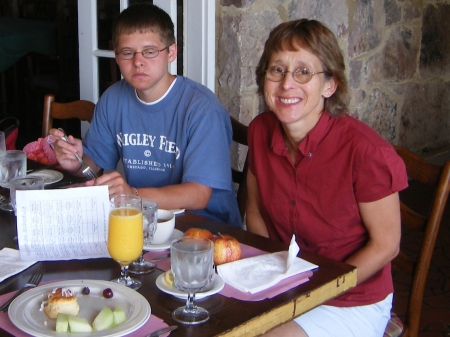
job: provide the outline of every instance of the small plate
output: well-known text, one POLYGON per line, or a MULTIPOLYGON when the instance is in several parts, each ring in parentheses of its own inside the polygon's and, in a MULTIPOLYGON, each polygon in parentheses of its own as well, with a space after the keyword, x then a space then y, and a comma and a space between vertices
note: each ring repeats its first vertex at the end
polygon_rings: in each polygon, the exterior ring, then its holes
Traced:
POLYGON ((29 174, 28 176, 35 176, 42 177, 44 180, 44 185, 55 183, 63 179, 64 176, 61 172, 53 170, 42 170, 40 171, 34 172, 29 174))
POLYGON ((120 305, 127 315, 127 320, 123 323, 111 329, 95 332, 70 334, 77 337, 104 337, 123 336, 132 332, 138 329, 145 324, 150 317, 151 311, 149 303, 141 294, 127 287, 109 281, 91 280, 74 280, 51 283, 31 289, 27 291, 15 299, 11 304, 8 311, 8 315, 12 323, 19 329, 33 336, 40 337, 50 336, 55 337, 68 336, 68 334, 56 333, 56 319, 50 319, 40 308, 41 303, 46 299, 48 294, 55 288, 70 288, 77 296, 80 309, 78 316, 86 318, 91 324, 98 313, 104 306, 108 306, 113 309, 120 305), (107 288, 111 288, 114 295, 111 299, 107 299, 102 296, 102 291, 107 288), (90 288, 90 295, 82 295, 81 292, 86 285, 90 288))
POLYGON ((184 233, 177 229, 174 229, 172 234, 168 241, 162 244, 156 244, 144 245, 143 249, 146 251, 156 251, 169 249, 170 247, 171 242, 180 238, 183 237, 184 233))
MULTIPOLYGON (((156 286, 162 291, 178 298, 186 300, 187 298, 187 293, 181 291, 177 289, 174 285, 170 286, 164 281, 164 273, 157 277, 156 282, 156 286)), ((213 283, 209 290, 201 292, 195 294, 195 299, 201 299, 215 294, 219 292, 223 289, 225 284, 223 280, 219 275, 215 274, 213 283)))

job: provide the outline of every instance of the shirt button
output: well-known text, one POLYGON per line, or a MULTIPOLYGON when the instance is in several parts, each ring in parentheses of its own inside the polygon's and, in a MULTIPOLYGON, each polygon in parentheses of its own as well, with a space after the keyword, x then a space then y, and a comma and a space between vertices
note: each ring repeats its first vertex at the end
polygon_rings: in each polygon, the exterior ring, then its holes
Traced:
POLYGON ((292 200, 294 201, 291 201, 291 205, 294 206, 296 205, 296 201, 292 200))
POLYGON ((308 157, 312 157, 312 152, 310 152, 306 155, 308 155, 308 157))

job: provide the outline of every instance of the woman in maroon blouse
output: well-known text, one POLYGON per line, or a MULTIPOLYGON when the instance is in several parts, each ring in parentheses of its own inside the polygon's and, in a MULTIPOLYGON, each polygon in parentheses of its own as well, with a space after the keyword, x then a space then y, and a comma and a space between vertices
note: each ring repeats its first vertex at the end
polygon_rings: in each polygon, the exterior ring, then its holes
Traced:
POLYGON ((347 114, 347 85, 344 60, 336 38, 332 32, 318 21, 304 19, 281 24, 271 32, 256 71, 258 90, 264 97, 269 110, 257 116, 249 126, 249 155, 247 225, 249 231, 288 243, 294 233, 301 249, 313 252, 354 265, 358 268, 358 285, 339 297, 270 332, 272 336, 347 337, 381 337, 389 319, 393 290, 390 262, 398 254, 400 238, 400 213, 398 192, 407 186, 407 178, 404 164, 391 145, 368 126, 347 114))

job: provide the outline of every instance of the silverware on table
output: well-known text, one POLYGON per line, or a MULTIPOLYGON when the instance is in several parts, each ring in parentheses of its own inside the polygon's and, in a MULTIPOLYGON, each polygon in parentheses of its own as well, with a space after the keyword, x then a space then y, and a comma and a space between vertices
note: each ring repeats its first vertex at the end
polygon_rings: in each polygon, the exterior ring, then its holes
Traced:
POLYGON ((25 285, 24 287, 23 287, 12 296, 10 300, 9 300, 0 307, 0 312, 2 312, 7 311, 9 306, 15 298, 16 298, 26 290, 29 288, 33 288, 39 285, 40 282, 44 274, 45 270, 46 269, 40 268, 34 273, 32 275, 25 285))
MULTIPOLYGON (((81 167, 83 175, 91 180, 97 178, 97 176, 95 172, 89 167, 77 153, 75 153, 75 156, 82 166, 81 167)), ((66 142, 66 143, 71 144, 63 129, 62 128, 58 128, 58 130, 64 133, 64 135, 61 139, 66 142)))
POLYGON ((168 258, 170 258, 170 253, 163 255, 159 257, 149 260, 146 261, 150 262, 158 262, 164 260, 168 258))
POLYGON ((168 326, 170 327, 163 328, 156 331, 146 336, 147 337, 157 337, 162 335, 166 333, 177 329, 179 327, 177 326, 168 326))

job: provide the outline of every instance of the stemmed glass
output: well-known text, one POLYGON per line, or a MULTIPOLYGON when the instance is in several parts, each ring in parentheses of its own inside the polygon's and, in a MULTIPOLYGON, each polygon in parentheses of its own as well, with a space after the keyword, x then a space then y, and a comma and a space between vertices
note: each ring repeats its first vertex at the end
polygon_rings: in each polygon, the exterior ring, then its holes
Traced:
POLYGON ((187 301, 185 306, 177 308, 172 314, 173 319, 182 324, 191 325, 199 324, 205 322, 209 319, 210 315, 206 309, 199 307, 195 304, 195 293, 203 290, 208 286, 212 279, 213 258, 214 244, 211 240, 197 237, 186 237, 172 242, 170 247, 171 255, 171 269, 174 276, 174 284, 178 290, 188 293, 187 301))
POLYGON ((142 284, 139 280, 134 279, 128 276, 128 267, 130 263, 138 258, 143 248, 143 227, 142 200, 138 196, 122 194, 111 198, 111 207, 109 215, 108 240, 107 245, 108 251, 112 258, 120 264, 121 268, 121 273, 119 278, 112 281, 126 286, 136 290, 140 288, 142 284))
MULTIPOLYGON (((143 224, 144 242, 144 246, 152 243, 157 227, 157 218, 158 204, 154 201, 147 199, 142 199, 143 224)), ((132 263, 129 267, 129 272, 135 274, 143 274, 153 272, 156 268, 156 264, 152 262, 145 260, 143 256, 145 251, 142 251, 138 259, 132 263)))
POLYGON ((4 132, 0 131, 0 155, 1 153, 6 151, 6 143, 5 136, 4 132))
MULTIPOLYGON (((10 188, 9 181, 13 178, 18 177, 25 176, 27 168, 26 153, 23 151, 13 150, 0 151, 0 186, 4 188, 10 188)), ((9 198, 3 201, 0 205, 0 209, 6 211, 14 211, 14 208, 11 203, 9 198)))

